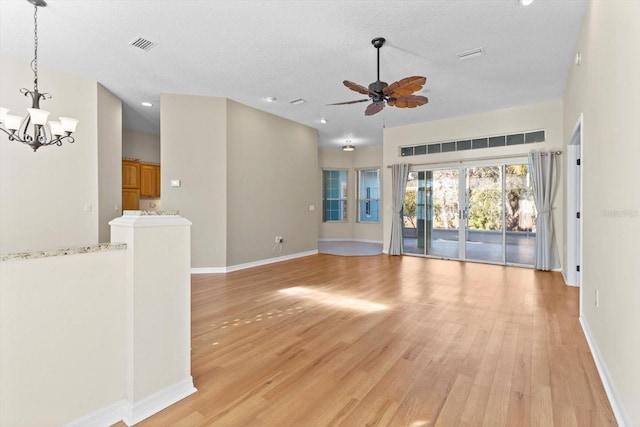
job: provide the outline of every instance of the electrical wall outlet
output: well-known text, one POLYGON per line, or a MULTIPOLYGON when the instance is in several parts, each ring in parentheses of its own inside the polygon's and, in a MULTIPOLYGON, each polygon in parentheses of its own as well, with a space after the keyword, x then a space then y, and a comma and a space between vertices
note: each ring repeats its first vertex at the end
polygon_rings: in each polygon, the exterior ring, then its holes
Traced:
POLYGON ((282 238, 282 236, 275 236, 275 243, 280 243, 282 238))

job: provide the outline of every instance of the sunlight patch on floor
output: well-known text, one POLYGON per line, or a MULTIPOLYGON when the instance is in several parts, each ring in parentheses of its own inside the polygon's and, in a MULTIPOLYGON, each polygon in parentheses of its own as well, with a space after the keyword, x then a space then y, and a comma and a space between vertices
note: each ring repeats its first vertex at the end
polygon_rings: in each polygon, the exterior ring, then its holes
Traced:
POLYGON ((336 294, 313 289, 307 287, 299 286, 279 290, 279 292, 287 295, 299 297, 312 300, 315 302, 331 306, 355 310, 365 312, 375 312, 389 309, 388 305, 368 301, 366 300, 341 296, 336 294))

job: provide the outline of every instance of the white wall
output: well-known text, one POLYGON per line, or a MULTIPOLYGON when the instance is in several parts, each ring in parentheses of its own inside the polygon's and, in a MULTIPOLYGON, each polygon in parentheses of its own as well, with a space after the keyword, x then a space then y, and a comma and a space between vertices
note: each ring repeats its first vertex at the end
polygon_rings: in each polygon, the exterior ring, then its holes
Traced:
MULTIPOLYGON (((384 242, 387 246, 390 240, 391 220, 391 170, 385 166, 400 163, 409 163, 413 165, 432 164, 454 164, 458 165, 466 160, 473 163, 470 159, 481 157, 506 156, 526 162, 526 156, 530 150, 563 150, 563 117, 562 100, 550 102, 434 121, 411 125, 384 129, 383 156, 383 224, 384 242), (399 147, 409 145, 416 145, 456 140, 460 140, 524 132, 534 130, 546 130, 545 142, 465 151, 401 157, 399 147)), ((559 161, 557 191, 553 208, 553 212, 556 229, 555 233, 559 256, 563 253, 564 244, 563 235, 564 169, 559 161)))
POLYGON ((109 221, 121 215, 122 207, 122 194, 121 190, 122 176, 121 170, 122 144, 122 101, 98 83, 97 88, 98 94, 97 98, 98 104, 98 186, 99 242, 110 242, 110 232, 109 221))
POLYGON ((640 238, 640 181, 636 174, 640 156, 640 60, 637 54, 640 28, 637 23, 640 12, 640 1, 590 1, 576 51, 582 54, 582 65, 572 67, 564 100, 564 140, 568 142, 580 114, 584 114, 582 147, 583 201, 583 249, 581 295, 581 318, 605 380, 605 386, 610 386, 612 405, 621 425, 640 426, 640 338, 638 331, 640 323, 640 264, 638 260, 638 242, 640 238), (595 292, 597 288, 600 298, 599 308, 595 306, 595 292))
POLYGON ((317 250, 317 235, 316 220, 318 211, 310 211, 309 206, 316 203, 318 159, 317 133, 314 129, 229 100, 227 104, 227 171, 227 265, 231 266, 283 256, 317 250), (283 236, 284 242, 280 252, 274 252, 274 236, 283 236))
POLYGON ((128 129, 122 129, 122 157, 136 159, 144 162, 161 164, 161 140, 160 135, 128 129))
POLYGON ((36 259, 3 261, 0 265, 0 387, 0 425, 13 427, 62 425, 75 420, 124 398, 126 381, 125 348, 126 297, 125 292, 125 250, 110 251, 36 259))
MULTIPOLYGON (((0 132, 0 253, 7 253, 27 250, 98 243, 99 234, 98 157, 97 107, 98 103, 96 82, 39 67, 39 88, 53 95, 51 99, 43 101, 40 106, 52 112, 50 118, 54 120, 61 115, 80 119, 75 135, 76 143, 59 146, 41 147, 35 154, 28 146, 15 142, 9 142, 6 134, 0 132), (90 205, 90 212, 84 211, 90 205)), ((0 105, 10 109, 10 114, 24 115, 31 102, 18 91, 23 87, 32 89, 33 76, 29 64, 0 56, 0 105)))
POLYGON ((191 264, 193 268, 204 268, 227 265, 227 133, 226 100, 222 98, 161 94, 161 156, 163 160, 161 168, 161 189, 163 209, 180 211, 181 215, 187 217, 193 222, 191 246, 191 264), (181 179, 181 187, 170 187, 171 179, 181 179))
MULTIPOLYGON (((381 168, 381 180, 383 181, 384 172, 382 172, 384 168, 382 157, 382 146, 375 147, 359 148, 351 152, 345 152, 338 148, 327 148, 319 150, 318 197, 316 205, 318 213, 318 239, 323 240, 348 240, 382 242, 382 221, 383 213, 381 212, 381 223, 358 223, 357 218, 357 170, 364 168, 381 168), (323 222, 322 217, 323 196, 322 169, 348 169, 347 221, 343 223, 333 222, 323 222)), ((381 207, 385 204, 382 200, 381 207)))

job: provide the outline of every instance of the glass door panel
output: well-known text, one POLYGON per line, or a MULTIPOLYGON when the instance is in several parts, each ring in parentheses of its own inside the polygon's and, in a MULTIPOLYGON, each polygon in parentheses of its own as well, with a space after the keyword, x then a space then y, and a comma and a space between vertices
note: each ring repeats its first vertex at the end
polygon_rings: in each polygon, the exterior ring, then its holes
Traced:
POLYGON ((403 236, 404 252, 423 255, 430 255, 447 258, 459 258, 459 169, 453 169, 410 172, 405 193, 403 209, 403 236))
POLYGON ((533 265, 535 249, 535 225, 536 211, 527 164, 516 164, 505 166, 505 196, 506 262, 516 264, 533 265))
POLYGON ((419 192, 424 194, 424 183, 425 172, 409 172, 404 198, 402 218, 403 228, 403 249, 404 253, 417 254, 425 255, 424 244, 424 208, 422 196, 418 196, 419 192), (422 232, 420 242, 418 236, 421 234, 418 232, 419 224, 422 232), (419 208, 420 202, 422 204, 419 208))
POLYGON ((465 242, 465 259, 494 262, 504 263, 503 239, 503 211, 502 166, 487 166, 485 167, 474 167, 465 169, 466 185, 466 208, 464 217, 466 221, 465 242))
POLYGON ((455 169, 443 169, 427 171, 426 206, 427 211, 425 229, 426 254, 447 258, 459 258, 459 168, 455 169))

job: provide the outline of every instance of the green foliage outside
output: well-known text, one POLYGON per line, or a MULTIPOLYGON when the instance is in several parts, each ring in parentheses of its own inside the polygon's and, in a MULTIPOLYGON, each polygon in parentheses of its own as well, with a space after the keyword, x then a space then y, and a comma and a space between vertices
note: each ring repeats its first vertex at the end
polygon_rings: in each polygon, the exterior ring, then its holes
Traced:
MULTIPOLYGON (((422 194, 411 188, 405 192, 404 203, 405 227, 415 228, 415 219, 417 214, 424 214, 419 212, 419 202, 433 206, 430 213, 427 209, 426 215, 432 215, 433 227, 449 229, 458 227, 458 215, 457 170, 433 170, 433 188, 427 190, 430 200, 418 201, 422 194)), ((469 219, 469 228, 479 230, 502 230, 502 180, 500 167, 479 167, 469 169, 469 219)), ((535 229, 535 209, 533 205, 532 194, 527 178, 527 164, 506 166, 505 223, 506 230, 515 231, 531 231, 535 229)))

